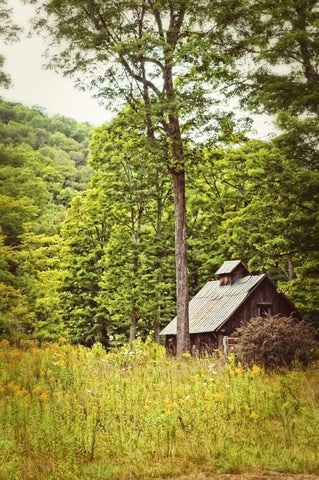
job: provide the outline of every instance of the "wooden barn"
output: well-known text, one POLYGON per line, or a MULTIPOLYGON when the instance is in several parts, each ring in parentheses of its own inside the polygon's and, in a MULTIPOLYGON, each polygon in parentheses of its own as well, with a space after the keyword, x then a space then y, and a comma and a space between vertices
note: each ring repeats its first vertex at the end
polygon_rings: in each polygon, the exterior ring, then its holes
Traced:
MULTIPOLYGON (((194 297, 189 303, 190 335, 192 348, 198 351, 211 351, 218 348, 227 353, 229 345, 236 342, 233 336, 235 330, 245 321, 258 316, 263 317, 268 313, 272 315, 281 314, 287 316, 294 313, 299 316, 293 304, 282 294, 277 292, 276 286, 266 274, 251 275, 242 260, 225 261, 217 271, 218 280, 208 282, 194 297)), ((166 337, 166 347, 168 352, 174 355, 176 351, 176 316, 160 333, 166 337)))

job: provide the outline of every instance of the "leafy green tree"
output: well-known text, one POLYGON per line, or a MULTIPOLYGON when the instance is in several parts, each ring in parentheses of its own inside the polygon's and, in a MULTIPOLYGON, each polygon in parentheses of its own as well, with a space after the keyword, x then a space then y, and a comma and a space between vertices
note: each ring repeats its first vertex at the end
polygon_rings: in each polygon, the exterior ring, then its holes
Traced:
POLYGON ((105 218, 107 212, 101 209, 102 203, 100 203, 99 194, 95 189, 74 198, 63 228, 62 233, 64 240, 64 245, 62 253, 62 259, 63 281, 61 287, 62 310, 61 315, 65 324, 67 335, 73 342, 91 345, 98 341, 107 346, 109 342, 108 337, 109 315, 106 310, 101 310, 97 300, 100 289, 99 284, 103 271, 100 261, 103 255, 103 249, 108 237, 105 218))
POLYGON ((91 85, 101 97, 118 98, 134 107, 138 106, 150 139, 155 138, 159 129, 165 133, 168 149, 167 164, 173 181, 175 204, 175 230, 178 338, 177 350, 179 354, 189 349, 187 268, 186 241, 185 168, 186 160, 184 132, 207 123, 207 112, 208 98, 204 82, 214 84, 218 81, 236 79, 234 69, 235 59, 241 52, 241 47, 238 43, 240 29, 233 26, 240 18, 238 14, 239 2, 232 2, 232 8, 221 2, 210 2, 206 0, 195 2, 161 0, 157 1, 123 1, 116 5, 99 1, 90 4, 84 1, 70 1, 50 2, 32 1, 40 6, 34 23, 36 28, 48 30, 55 42, 62 47, 62 52, 53 55, 52 65, 66 73, 82 76, 82 72, 91 74, 91 85))
POLYGON ((20 290, 22 290, 28 303, 29 309, 34 315, 35 320, 32 334, 34 339, 35 338, 41 341, 56 341, 63 336, 64 328, 61 318, 61 309, 60 294, 61 286, 64 276, 64 272, 61 267, 61 238, 58 234, 53 235, 26 233, 22 237, 23 245, 23 249, 18 253, 19 263, 19 274, 18 283, 20 290))
POLYGON ((318 64, 319 47, 318 24, 318 6, 316 0, 283 0, 279 2, 272 0, 261 0, 252 4, 249 13, 252 31, 250 38, 254 52, 254 59, 259 67, 249 75, 251 83, 248 100, 249 104, 255 108, 276 114, 281 110, 286 111, 293 115, 304 113, 311 113, 318 114, 319 91, 318 84, 319 77, 318 64))
POLYGON ((83 162, 87 155, 87 144, 92 128, 63 117, 55 117, 52 123, 39 108, 32 109, 0 100, 1 139, 5 145, 0 144, 0 229, 1 233, 0 252, 0 290, 1 298, 0 325, 1 335, 17 342, 21 338, 31 336, 40 340, 58 340, 64 332, 60 309, 60 289, 64 276, 64 271, 61 265, 59 232, 66 215, 66 210, 72 199, 80 191, 86 188, 91 171, 83 162), (47 145, 51 136, 55 134, 68 145, 67 152, 47 145), (78 155, 77 159, 79 168, 75 165, 71 153, 75 150, 78 155))
POLYGON ((216 198, 214 212, 220 204, 221 222, 214 227, 218 238, 217 248, 224 256, 242 258, 253 271, 264 270, 279 282, 279 287, 290 296, 302 313, 314 322, 317 318, 318 300, 316 285, 316 271, 319 234, 319 228, 316 205, 318 201, 319 181, 318 172, 304 167, 303 159, 296 159, 286 156, 286 149, 279 149, 277 143, 268 143, 254 140, 248 142, 240 147, 208 151, 205 177, 211 188, 210 195, 216 198))
POLYGON ((155 139, 150 141, 142 125, 132 122, 135 115, 130 108, 116 118, 110 126, 100 127, 93 136, 90 163, 97 172, 92 183, 101 190, 107 192, 108 212, 108 222, 110 226, 110 237, 105 248, 103 283, 100 298, 114 319, 121 319, 123 326, 130 318, 130 342, 135 339, 139 323, 144 323, 144 328, 154 329, 155 340, 159 341, 159 332, 163 301, 161 297, 163 280, 161 260, 164 252, 159 253, 163 235, 164 216, 167 210, 167 203, 171 198, 171 191, 165 159, 165 141, 156 140, 157 148, 154 148, 155 139), (151 247, 155 240, 158 246, 156 253, 151 247), (150 307, 150 296, 152 300, 152 313, 150 307), (155 254, 161 255, 155 260, 155 254), (153 274, 149 274, 152 267, 153 274))

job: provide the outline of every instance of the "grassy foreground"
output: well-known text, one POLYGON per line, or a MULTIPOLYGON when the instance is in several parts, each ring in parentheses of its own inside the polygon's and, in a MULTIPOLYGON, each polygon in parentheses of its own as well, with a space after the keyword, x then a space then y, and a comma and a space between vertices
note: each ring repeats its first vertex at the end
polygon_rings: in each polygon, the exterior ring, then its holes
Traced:
POLYGON ((50 344, 38 347, 26 341, 20 349, 10 347, 6 340, 0 343, 0 480, 90 480, 167 478, 188 475, 193 478, 200 474, 229 473, 262 471, 319 474, 319 370, 314 368, 303 371, 294 371, 281 375, 266 375, 257 366, 245 371, 231 360, 225 366, 221 360, 188 358, 180 360, 166 358, 164 350, 152 344, 146 345, 136 342, 134 352, 123 349, 107 355, 98 344, 91 350, 82 347, 62 346, 50 344))

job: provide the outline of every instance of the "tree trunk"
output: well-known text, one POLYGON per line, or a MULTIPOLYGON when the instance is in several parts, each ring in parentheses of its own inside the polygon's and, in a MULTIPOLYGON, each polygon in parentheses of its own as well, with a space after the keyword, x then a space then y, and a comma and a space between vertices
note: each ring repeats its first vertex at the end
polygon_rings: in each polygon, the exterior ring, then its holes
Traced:
POLYGON ((294 277, 294 271, 292 257, 293 259, 293 254, 291 253, 289 253, 287 258, 288 266, 288 279, 289 281, 293 279, 294 277))
MULTIPOLYGON (((160 303, 161 297, 161 293, 158 289, 155 294, 156 296, 156 310, 154 318, 154 339, 155 343, 160 343, 160 327, 161 307, 160 303)), ((161 197, 157 197, 157 216, 156 235, 157 239, 161 241, 162 235, 162 201, 161 197)), ((158 273, 156 281, 157 285, 162 282, 162 274, 158 273)))
POLYGON ((157 303, 156 310, 154 318, 154 339, 155 343, 159 344, 160 342, 160 323, 161 307, 159 303, 160 299, 160 292, 156 292, 156 297, 157 303))
POLYGON ((130 340, 129 338, 130 345, 130 349, 132 349, 133 343, 136 337, 137 325, 138 316, 137 315, 136 309, 133 307, 131 314, 130 331, 130 340))
MULTIPOLYGON (((131 314, 130 323, 130 348, 132 348, 132 344, 136 337, 137 329, 137 325, 139 318, 139 313, 138 309, 136 305, 136 290, 138 281, 139 267, 140 267, 139 260, 139 255, 138 246, 141 240, 142 218, 144 207, 142 203, 138 207, 137 221, 136 228, 136 235, 135 232, 135 223, 133 219, 132 222, 132 237, 134 244, 134 250, 133 269, 134 277, 133 294, 131 314)), ((134 218, 134 211, 131 212, 132 219, 134 218)))
POLYGON ((187 263, 186 240, 186 214, 185 191, 185 174, 184 170, 179 171, 173 170, 172 177, 174 188, 175 220, 175 250, 176 272, 176 296, 177 324, 177 355, 190 351, 189 322, 189 308, 188 285, 187 263))

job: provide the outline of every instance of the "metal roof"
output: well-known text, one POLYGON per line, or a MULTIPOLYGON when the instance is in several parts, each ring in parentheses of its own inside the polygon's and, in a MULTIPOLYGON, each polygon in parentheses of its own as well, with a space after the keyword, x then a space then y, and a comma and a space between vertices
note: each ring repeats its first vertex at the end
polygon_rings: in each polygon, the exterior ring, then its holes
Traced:
MULTIPOLYGON (((219 281, 212 281, 207 283, 194 297, 190 302, 189 306, 190 334, 198 333, 211 332, 215 331, 222 326, 239 307, 249 295, 251 290, 265 277, 265 274, 254 276, 250 275, 239 279, 231 285, 226 285, 220 286, 219 281)), ((161 331, 161 335, 176 335, 176 324, 177 320, 176 317, 161 331)))
POLYGON ((232 260, 230 261, 225 261, 222 265, 215 273, 216 275, 223 274, 228 274, 232 272, 236 267, 242 263, 245 267, 247 270, 247 268, 243 263, 241 260, 232 260))

